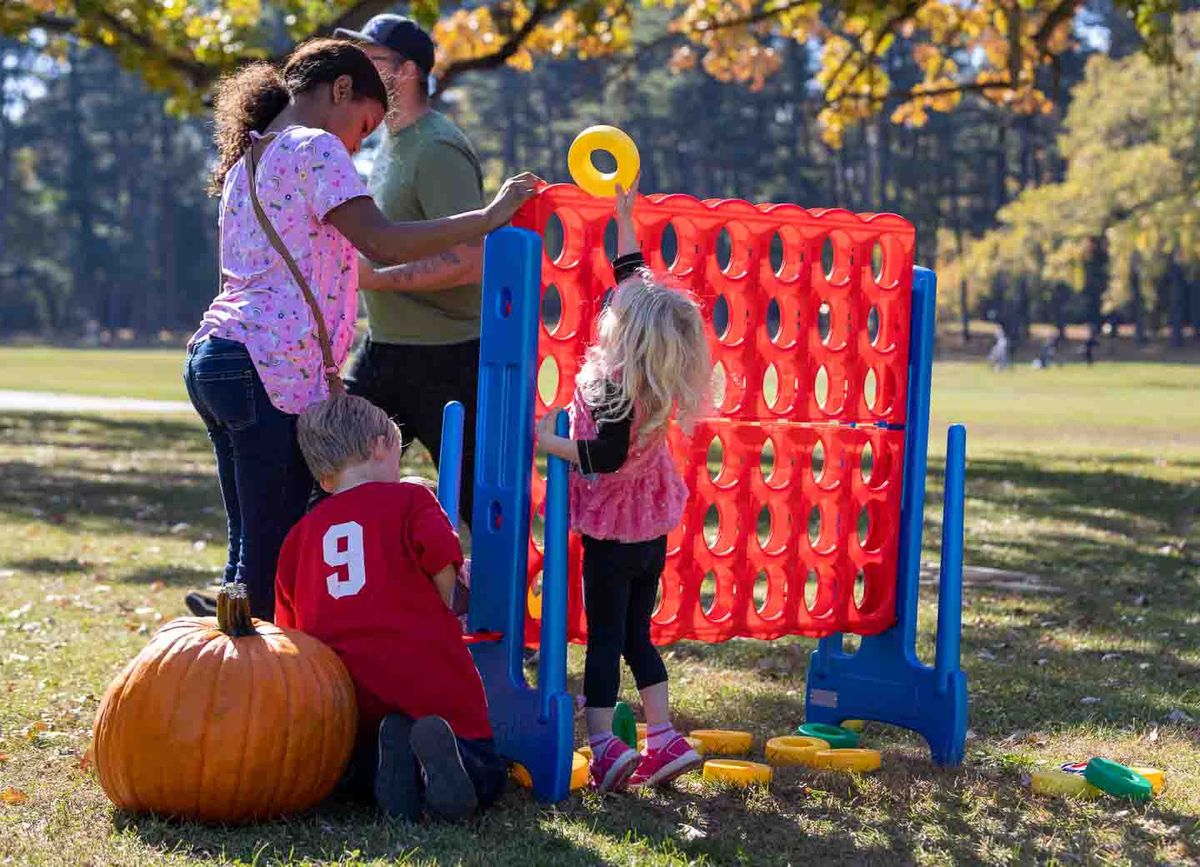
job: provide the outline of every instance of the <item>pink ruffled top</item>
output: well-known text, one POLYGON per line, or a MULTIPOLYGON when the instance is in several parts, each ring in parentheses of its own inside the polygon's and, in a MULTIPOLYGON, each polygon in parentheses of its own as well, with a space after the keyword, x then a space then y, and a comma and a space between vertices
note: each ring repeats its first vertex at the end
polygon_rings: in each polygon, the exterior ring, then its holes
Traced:
MULTIPOLYGON (((636 417, 632 426, 628 457, 616 472, 585 476, 576 468, 570 475, 570 516, 572 529, 594 538, 631 542, 647 541, 669 533, 679 524, 688 495, 688 490, 671 456, 665 436, 654 437, 645 442, 638 442, 636 417)), ((578 440, 595 439, 599 429, 578 388, 569 411, 572 438, 578 440)))

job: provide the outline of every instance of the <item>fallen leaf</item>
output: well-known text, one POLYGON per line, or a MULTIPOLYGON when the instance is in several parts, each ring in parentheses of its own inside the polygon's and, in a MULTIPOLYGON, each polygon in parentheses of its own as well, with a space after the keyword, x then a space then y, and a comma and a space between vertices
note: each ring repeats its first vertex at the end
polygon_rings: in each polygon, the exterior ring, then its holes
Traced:
POLYGON ((16 609, 9 611, 7 615, 8 619, 17 619, 28 613, 32 608, 32 603, 26 603, 26 604, 16 609))
POLYGON ((22 805, 28 801, 28 797, 24 791, 11 787, 0 791, 0 803, 10 806, 22 805))
POLYGON ((0 753, 0 763, 4 763, 8 761, 9 757, 7 753, 0 753))
POLYGON ((89 773, 92 769, 94 762, 92 748, 89 746, 79 758, 76 764, 77 769, 85 773, 89 773))
POLYGON ((1159 739, 1159 732, 1157 728, 1153 728, 1148 735, 1148 740, 1151 742, 1157 742, 1159 739))
POLYGON ((1093 697, 1089 696, 1081 699, 1080 703, 1084 705, 1092 705, 1100 703, 1102 699, 1098 697, 1093 697))
POLYGON ((691 825, 685 824, 681 824, 679 827, 681 837, 688 842, 708 837, 706 832, 691 825))
POLYGON ((34 723, 25 730, 24 735, 25 739, 31 742, 37 738, 40 733, 47 730, 48 726, 43 722, 39 721, 34 723))
POLYGON ((149 587, 149 592, 156 593, 164 589, 166 585, 164 581, 160 580, 155 580, 149 587))

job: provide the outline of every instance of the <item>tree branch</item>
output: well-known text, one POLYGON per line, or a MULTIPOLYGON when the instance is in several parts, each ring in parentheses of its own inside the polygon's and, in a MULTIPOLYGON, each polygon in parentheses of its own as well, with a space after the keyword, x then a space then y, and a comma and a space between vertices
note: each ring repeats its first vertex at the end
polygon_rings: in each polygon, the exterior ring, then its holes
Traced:
POLYGON ((550 14, 563 10, 570 5, 569 1, 551 6, 539 2, 533 8, 528 19, 494 52, 477 57, 455 62, 449 65, 437 80, 436 94, 442 93, 456 78, 467 72, 495 68, 502 65, 518 51, 536 27, 550 14))

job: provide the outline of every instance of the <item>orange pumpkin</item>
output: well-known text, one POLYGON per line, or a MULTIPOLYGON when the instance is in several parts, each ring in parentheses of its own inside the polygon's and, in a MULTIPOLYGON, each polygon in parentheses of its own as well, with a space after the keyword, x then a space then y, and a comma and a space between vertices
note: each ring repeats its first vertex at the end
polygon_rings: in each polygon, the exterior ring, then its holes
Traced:
POLYGON ((251 619, 243 585, 231 584, 220 592, 217 618, 178 618, 165 625, 112 683, 101 701, 94 728, 92 749, 101 786, 117 807, 130 811, 219 823, 242 823, 308 809, 323 800, 337 784, 349 759, 356 733, 357 715, 353 687, 344 665, 331 649, 306 634, 251 619))

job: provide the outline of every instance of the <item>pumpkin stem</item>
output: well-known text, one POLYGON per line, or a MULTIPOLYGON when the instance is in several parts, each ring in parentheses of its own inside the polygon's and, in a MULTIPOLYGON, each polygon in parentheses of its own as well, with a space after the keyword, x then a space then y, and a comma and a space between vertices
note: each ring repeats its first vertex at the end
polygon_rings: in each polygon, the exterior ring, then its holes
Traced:
POLYGON ((232 637, 241 637, 255 634, 256 631, 252 623, 247 590, 243 582, 226 583, 218 593, 217 617, 219 630, 232 637))

